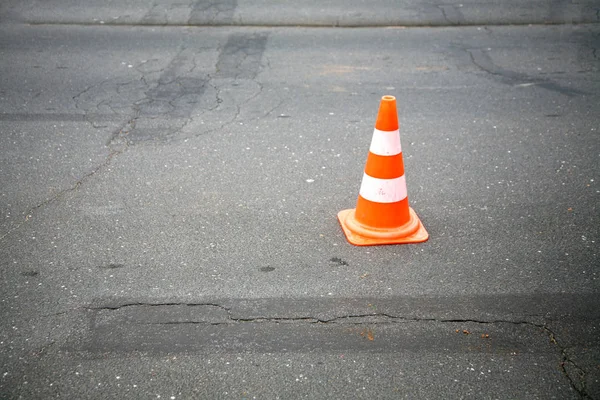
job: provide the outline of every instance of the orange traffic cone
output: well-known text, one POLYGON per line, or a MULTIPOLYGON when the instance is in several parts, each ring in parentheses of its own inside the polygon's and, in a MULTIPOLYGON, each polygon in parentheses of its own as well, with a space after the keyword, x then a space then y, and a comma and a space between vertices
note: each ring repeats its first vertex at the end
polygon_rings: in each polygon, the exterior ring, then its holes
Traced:
POLYGON ((428 239, 428 234, 415 212, 409 207, 400 139, 395 96, 383 96, 381 101, 378 115, 359 194, 356 208, 338 212, 338 218, 348 241, 353 244, 359 246, 389 244, 413 243, 423 242, 428 239))

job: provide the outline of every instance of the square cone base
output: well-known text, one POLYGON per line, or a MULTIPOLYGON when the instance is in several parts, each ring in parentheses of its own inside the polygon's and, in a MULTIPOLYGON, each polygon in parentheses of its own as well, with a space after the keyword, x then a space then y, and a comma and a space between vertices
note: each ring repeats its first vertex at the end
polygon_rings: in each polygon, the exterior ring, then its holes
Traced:
POLYGON ((419 243, 427 241, 429 237, 428 233, 422 224, 415 212, 410 208, 411 214, 418 224, 418 229, 408 236, 394 236, 394 229, 378 230, 373 230, 373 236, 369 237, 359 234, 351 230, 346 222, 347 218, 352 218, 355 211, 355 209, 351 209, 343 210, 338 213, 338 219, 345 235, 348 241, 352 244, 358 246, 388 245, 391 244, 402 244, 419 243))

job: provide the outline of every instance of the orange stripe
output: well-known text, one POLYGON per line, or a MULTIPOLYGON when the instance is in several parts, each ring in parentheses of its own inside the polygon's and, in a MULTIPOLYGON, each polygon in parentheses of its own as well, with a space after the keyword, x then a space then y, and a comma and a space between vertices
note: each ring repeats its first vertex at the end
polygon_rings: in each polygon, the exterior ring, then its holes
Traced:
POLYGON ((364 172, 371 177, 382 179, 389 179, 398 178, 404 175, 404 169, 402 153, 392 156, 382 156, 369 152, 364 172))
POLYGON ((359 194, 355 214, 356 221, 363 225, 380 228, 396 228, 402 226, 410 220, 408 198, 398 202, 392 203, 376 203, 365 199, 359 194))

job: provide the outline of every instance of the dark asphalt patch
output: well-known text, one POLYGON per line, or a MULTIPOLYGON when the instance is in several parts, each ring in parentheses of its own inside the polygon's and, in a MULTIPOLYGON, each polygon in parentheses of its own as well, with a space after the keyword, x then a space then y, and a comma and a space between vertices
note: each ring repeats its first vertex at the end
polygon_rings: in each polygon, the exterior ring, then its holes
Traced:
POLYGON ((268 34, 262 33, 249 34, 243 33, 237 33, 230 35, 220 54, 216 67, 216 77, 223 78, 248 79, 254 79, 259 71, 262 57, 265 50, 268 38, 268 34))

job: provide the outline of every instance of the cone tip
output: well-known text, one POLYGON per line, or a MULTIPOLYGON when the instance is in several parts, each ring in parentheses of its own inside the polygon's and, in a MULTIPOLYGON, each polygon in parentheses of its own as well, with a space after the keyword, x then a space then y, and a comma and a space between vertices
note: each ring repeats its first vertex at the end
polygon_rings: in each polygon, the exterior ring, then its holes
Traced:
POLYGON ((396 107, 396 97, 389 95, 384 95, 381 100, 378 114, 375 126, 376 129, 384 131, 393 131, 398 129, 399 127, 397 112, 396 107))

